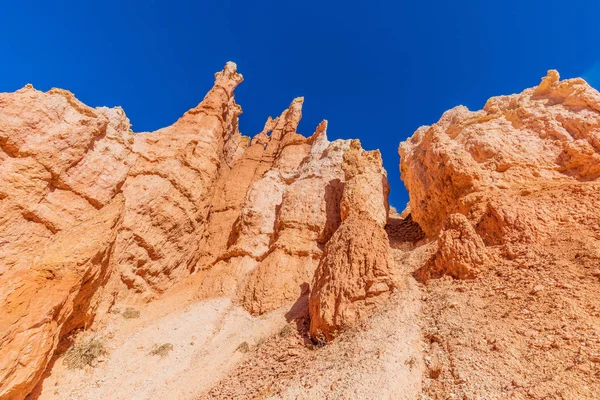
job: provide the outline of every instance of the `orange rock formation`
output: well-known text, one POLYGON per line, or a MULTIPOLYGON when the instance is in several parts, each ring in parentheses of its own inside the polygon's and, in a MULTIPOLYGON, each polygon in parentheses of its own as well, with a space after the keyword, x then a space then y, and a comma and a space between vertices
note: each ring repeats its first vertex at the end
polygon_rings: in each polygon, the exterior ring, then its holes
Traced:
POLYGON ((242 112, 233 99, 233 90, 242 79, 233 63, 228 63, 223 71, 215 75, 215 85, 199 106, 189 111, 172 126, 155 132, 135 135, 129 129, 130 125, 121 108, 91 108, 81 103, 69 92, 57 88, 43 93, 28 86, 14 93, 0 95, 0 173, 3 178, 0 189, 1 224, 0 307, 0 354, 0 398, 22 399, 39 379, 61 339, 74 330, 90 325, 100 302, 111 303, 115 296, 149 299, 169 287, 177 279, 189 275, 198 258, 198 244, 203 233, 216 181, 222 170, 237 157, 244 139, 237 130, 237 116, 242 112))
MULTIPOLYGON (((122 109, 91 108, 78 101, 70 92, 55 88, 44 94, 29 85, 14 93, 0 94, 0 199, 1 217, 0 232, 0 333, 0 399, 20 399, 30 392, 40 378, 62 338, 77 329, 90 326, 98 312, 106 312, 115 301, 150 301, 185 277, 196 273, 200 278, 198 291, 201 297, 228 296, 239 300, 251 313, 260 314, 297 300, 306 294, 324 247, 341 222, 340 207, 344 182, 343 155, 350 145, 349 141, 327 141, 325 120, 309 138, 295 132, 301 117, 302 98, 295 99, 279 118, 268 120, 263 131, 251 140, 238 132, 238 118, 242 109, 234 101, 233 90, 243 79, 232 62, 215 75, 215 85, 200 104, 170 126, 154 132, 134 134, 122 109)), ((376 197, 381 209, 373 209, 380 225, 385 223, 386 190, 376 197)))
MULTIPOLYGON (((429 378, 424 379, 430 396, 444 398, 450 393, 475 394, 465 382, 493 396, 507 393, 506 382, 515 371, 480 367, 490 357, 499 365, 509 360, 530 379, 545 370, 558 377, 553 383, 539 375, 539 391, 550 397, 560 391, 575 399, 595 384, 583 370, 560 364, 568 358, 597 360, 600 347, 593 331, 600 321, 594 305, 580 306, 580 298, 597 300, 597 285, 586 277, 600 275, 600 94, 580 79, 560 80, 556 71, 550 71, 539 86, 515 95, 491 98, 481 111, 472 112, 461 106, 446 112, 437 124, 422 128, 400 145, 402 177, 411 197, 406 212, 388 219, 388 184, 379 151, 365 152, 357 140, 327 141, 325 120, 309 138, 297 133, 304 99, 298 98, 276 119, 268 118, 263 131, 251 139, 240 134, 237 121, 242 108, 234 102, 233 91, 243 79, 232 62, 227 64, 202 102, 169 127, 135 135, 121 108, 90 108, 62 89, 39 92, 29 85, 14 93, 0 93, 0 355, 0 399, 24 399, 40 381, 64 339, 77 330, 91 327, 116 304, 146 303, 168 295, 172 287, 191 287, 196 298, 227 297, 255 316, 293 305, 308 310, 311 323, 304 321, 313 341, 329 341, 382 308, 388 297, 415 313, 421 313, 420 289, 410 276, 428 284, 423 323, 430 339, 429 378), (545 364, 529 353, 540 343, 512 337, 535 327, 545 332, 564 330, 565 343, 543 347, 556 358, 545 364), (502 345, 494 340, 494 355, 482 351, 483 331, 491 325, 516 351, 501 354, 502 345), (563 318, 559 328, 543 318, 557 308, 570 315, 587 315, 576 330, 563 318), (544 300, 541 294, 569 279, 577 280, 578 288, 544 300), (502 293, 505 284, 541 300, 526 304, 522 294, 502 293), (515 318, 526 306, 537 318, 515 318), (404 301, 395 295, 405 289, 411 293, 404 301), (461 326, 463 338, 454 338, 454 327, 461 326), (461 300, 447 305, 449 296, 461 300), (524 271, 536 267, 536 275, 524 271)), ((380 312, 380 321, 399 319, 380 312)), ((390 337, 382 327, 374 337, 390 337)), ((399 366, 400 355, 390 358, 399 366)))
POLYGON ((502 256, 513 259, 530 254, 550 238, 564 239, 566 232, 578 232, 581 238, 595 238, 600 230, 598 208, 600 200, 600 94, 581 79, 560 80, 557 71, 550 71, 538 87, 525 90, 520 94, 490 98, 482 111, 472 112, 461 106, 445 112, 439 122, 429 127, 421 127, 415 134, 400 145, 402 179, 409 191, 412 216, 429 237, 436 237, 441 232, 436 260, 420 272, 420 276, 448 274, 459 278, 474 277, 487 258, 484 247, 488 246, 501 252, 502 256))
POLYGON ((317 340, 332 340, 341 329, 355 325, 370 314, 385 301, 396 285, 394 278, 394 266, 388 236, 384 229, 387 221, 387 199, 388 187, 386 175, 379 151, 366 152, 361 149, 359 140, 353 140, 350 147, 344 155, 343 169, 345 173, 345 181, 341 204, 342 224, 325 247, 325 254, 317 268, 311 290, 309 302, 310 323, 310 335, 317 340))
POLYGON ((560 80, 557 71, 550 71, 539 86, 514 95, 490 98, 482 111, 472 112, 461 106, 446 112, 437 124, 422 128, 400 145, 402 179, 409 191, 411 215, 431 240, 432 256, 415 270, 415 277, 425 282, 446 275, 456 278, 476 278, 463 282, 443 280, 429 281, 425 331, 430 343, 427 357, 429 377, 424 380, 425 393, 432 398, 463 397, 592 399, 599 393, 596 362, 600 349, 598 330, 600 315, 597 311, 600 250, 600 94, 581 79, 560 80))

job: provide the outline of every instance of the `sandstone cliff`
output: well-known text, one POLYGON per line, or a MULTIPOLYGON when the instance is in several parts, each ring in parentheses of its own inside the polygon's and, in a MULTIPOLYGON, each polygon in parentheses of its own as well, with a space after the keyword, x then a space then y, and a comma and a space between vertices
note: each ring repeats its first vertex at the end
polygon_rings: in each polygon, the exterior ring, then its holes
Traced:
MULTIPOLYGON (((473 266, 473 272, 466 272, 467 264, 460 268, 463 272, 447 271, 453 275, 472 276, 485 259, 484 254, 474 255, 483 246, 502 246, 503 255, 513 258, 524 254, 550 237, 559 237, 571 228, 584 236, 594 237, 600 228, 597 209, 600 199, 599 183, 600 173, 600 94, 581 79, 560 80, 557 71, 550 71, 538 87, 525 90, 522 94, 490 98, 482 111, 472 112, 461 106, 446 112, 438 123, 430 127, 423 127, 400 146, 402 178, 409 191, 412 217, 431 238, 437 236, 445 224, 457 225, 457 219, 452 214, 462 214, 470 223, 469 233, 461 239, 472 244, 468 263, 473 266)), ((452 245, 448 240, 441 240, 440 247, 452 245)))
POLYGON ((421 128, 400 145, 402 176, 411 199, 403 214, 388 211, 388 181, 379 151, 364 151, 357 140, 328 141, 324 120, 309 137, 297 132, 304 99, 296 98, 278 118, 268 118, 262 131, 252 138, 241 135, 237 126, 241 110, 232 93, 242 79, 234 63, 227 64, 202 102, 170 126, 154 132, 133 133, 122 109, 90 108, 62 89, 39 92, 29 85, 14 93, 0 93, 0 359, 0 399, 24 399, 35 387, 34 398, 52 398, 56 386, 66 385, 70 397, 101 399, 116 392, 124 399, 141 389, 139 397, 169 398, 174 386, 183 398, 236 396, 323 397, 416 398, 422 391, 433 399, 459 395, 468 398, 592 398, 600 389, 597 378, 600 350, 598 284, 600 274, 600 94, 580 79, 562 80, 551 70, 540 85, 518 94, 491 98, 482 110, 473 112, 461 106, 446 112, 437 124, 421 128), (115 351, 99 366, 76 375, 55 364, 69 339, 79 330, 103 336, 115 351), (162 359, 148 353, 157 340, 170 345, 177 357, 162 359), (118 308, 132 306, 144 311, 139 322, 124 321, 118 308), (139 370, 153 377, 136 377, 139 370))
POLYGON ((169 287, 173 281, 189 274, 197 259, 198 243, 203 233, 215 181, 227 164, 233 162, 244 139, 237 130, 237 116, 242 112, 233 99, 233 90, 242 79, 230 62, 222 72, 215 74, 215 85, 198 106, 189 111, 172 126, 155 132, 136 135, 131 132, 129 122, 121 109, 91 108, 81 103, 69 92, 57 88, 44 93, 28 86, 14 93, 0 95, 0 173, 3 179, 0 189, 0 205, 2 209, 0 275, 1 332, 0 345, 0 398, 20 399, 30 391, 42 374, 60 340, 75 329, 90 326, 100 302, 111 304, 115 296, 149 299, 169 287))
POLYGON ((314 277, 309 298, 310 325, 304 327, 318 344, 329 343, 311 352, 294 340, 272 339, 267 350, 245 362, 206 397, 218 399, 224 394, 252 393, 257 396, 267 393, 273 398, 413 398, 568 399, 596 399, 600 390, 600 311, 597 304, 600 272, 600 94, 581 79, 560 80, 556 71, 550 71, 540 85, 518 94, 491 98, 482 110, 472 112, 461 106, 446 112, 435 125, 422 127, 400 145, 401 176, 410 194, 410 203, 402 214, 389 213, 384 232, 381 223, 386 222, 385 207, 370 207, 381 203, 385 185, 376 154, 354 149, 355 143, 344 153, 344 184, 340 205, 341 224, 327 243, 314 277), (400 332, 410 338, 407 327, 422 327, 423 342, 402 339, 389 347, 387 340, 400 332), (419 376, 419 360, 423 360, 422 386, 415 390, 410 377, 419 376), (424 349, 424 353, 412 359, 408 348, 424 349), (397 321, 392 316, 400 310, 412 310, 397 321), (408 376, 397 366, 410 365, 408 376), (247 391, 236 390, 241 381, 247 391))
MULTIPOLYGON (((215 84, 201 103, 170 126, 154 132, 134 134, 122 108, 89 108, 65 90, 53 89, 43 94, 29 85, 17 92, 0 94, 0 207, 1 213, 0 236, 0 332, 0 399, 20 399, 30 392, 44 372, 61 340, 76 329, 90 327, 98 313, 107 313, 115 302, 134 304, 153 300, 184 278, 194 274, 199 298, 227 296, 242 304, 252 314, 269 312, 305 296, 326 244, 341 222, 341 205, 345 176, 341 164, 350 141, 327 141, 325 120, 309 138, 296 132, 304 99, 296 98, 280 117, 267 120, 264 130, 251 139, 240 134, 237 123, 242 108, 234 102, 233 91, 243 79, 232 62, 215 75, 215 84)), ((385 224, 387 192, 379 190, 374 204, 368 205, 381 227, 385 224)))
POLYGON ((594 398, 599 389, 593 366, 600 348, 597 328, 600 315, 597 311, 597 271, 600 261, 600 94, 581 79, 560 80, 557 71, 549 71, 540 85, 517 94, 490 98, 482 110, 473 112, 461 106, 446 112, 435 125, 422 127, 400 145, 402 179, 409 191, 411 216, 427 234, 432 255, 415 270, 415 278, 429 283, 427 331, 430 341, 428 395, 439 399, 452 393, 469 397, 478 393, 492 398, 594 398), (431 279, 445 276, 470 280, 464 283, 431 279))

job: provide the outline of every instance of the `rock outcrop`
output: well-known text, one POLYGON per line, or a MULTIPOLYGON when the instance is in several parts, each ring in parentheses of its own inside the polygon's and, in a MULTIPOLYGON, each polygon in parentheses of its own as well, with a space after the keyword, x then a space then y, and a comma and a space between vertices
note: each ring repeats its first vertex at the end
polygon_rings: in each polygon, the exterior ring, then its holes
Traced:
POLYGON ((123 195, 118 195, 91 218, 67 230, 57 232, 46 246, 40 249, 40 254, 31 260, 31 264, 21 268, 11 268, 1 275, 2 287, 0 295, 0 348, 2 355, 0 362, 0 399, 20 399, 30 392, 41 377, 62 337, 77 328, 85 327, 92 323, 99 300, 98 289, 105 284, 109 274, 109 262, 116 235, 115 227, 123 207, 123 195))
POLYGON ((388 184, 379 151, 366 152, 362 150, 359 141, 353 140, 350 147, 344 155, 343 169, 345 173, 345 181, 341 204, 341 225, 326 246, 324 255, 315 274, 309 299, 310 335, 315 341, 331 341, 341 330, 355 325, 361 320, 373 313, 389 296, 397 284, 394 278, 394 266, 388 237, 384 228, 387 221, 388 206, 387 202, 388 184))
MULTIPOLYGON (((328 141, 324 120, 310 137, 297 133, 304 99, 296 98, 278 118, 268 118, 262 132, 252 138, 241 135, 237 124, 241 110, 232 93, 242 79, 234 64, 228 62, 201 103, 168 127, 152 132, 134 134, 122 108, 87 107, 66 90, 36 91, 30 84, 14 93, 0 93, 0 375, 0 400, 24 399, 41 380, 64 339, 77 330, 96 327, 113 305, 150 302, 182 287, 192 291, 190 298, 227 297, 254 315, 309 306, 310 334, 315 341, 329 341, 375 312, 402 285, 394 259, 421 281, 448 276, 484 287, 487 297, 490 285, 476 278, 486 273, 499 281, 509 267, 526 270, 534 264, 540 274, 546 265, 565 266, 564 276, 600 276, 587 270, 598 263, 600 235, 600 94, 580 79, 561 80, 552 70, 539 86, 519 94, 492 98, 477 113, 460 106, 445 113, 437 124, 422 128, 400 146, 402 177, 410 193, 410 203, 403 215, 388 216, 388 184, 379 151, 364 151, 357 140, 328 141), (387 231, 393 235, 394 249, 392 254, 387 231)), ((536 297, 546 286, 536 284, 527 294, 536 297)), ((592 285, 581 285, 587 297, 594 298, 592 285)), ((445 295, 434 297, 431 304, 444 301, 445 295)), ((448 357, 437 344, 443 364, 448 357)), ((549 275, 546 285, 558 285, 549 275)), ((529 286, 528 278, 514 281, 529 286)), ((436 367, 436 378, 446 373, 436 367)))
POLYGON ((451 214, 447 219, 445 224, 439 235, 437 242, 438 249, 434 256, 425 265, 415 272, 415 276, 422 282, 426 282, 431 278, 439 278, 445 275, 458 279, 467 279, 476 277, 479 271, 478 267, 483 266, 488 259, 484 242, 463 214, 451 214))
POLYGON ((253 138, 250 146, 240 157, 229 172, 223 175, 218 182, 205 233, 200 248, 201 259, 197 266, 205 271, 201 293, 206 296, 223 295, 237 297, 252 314, 260 314, 273 310, 304 295, 322 254, 322 245, 327 242, 340 223, 340 201, 344 175, 341 167, 343 154, 349 145, 348 141, 339 140, 331 143, 326 138, 326 120, 320 124, 313 135, 307 138, 295 132, 301 117, 302 98, 297 98, 279 118, 268 120, 263 131, 253 138))
POLYGON ((131 132, 129 122, 120 108, 90 108, 80 102, 69 92, 57 88, 44 93, 28 86, 14 93, 0 94, 0 208, 2 212, 0 257, 0 324, 2 335, 0 339, 0 398, 20 399, 25 396, 41 376, 60 340, 75 329, 89 326, 101 298, 108 303, 114 301, 113 297, 151 299, 178 279, 189 274, 197 259, 198 243, 203 231, 217 177, 237 156, 244 139, 237 130, 237 116, 242 112, 233 99, 233 90, 242 79, 233 63, 228 63, 223 71, 216 74, 215 85, 198 106, 189 111, 172 126, 155 132, 135 135, 131 132))
POLYGON ((426 340, 426 362, 429 372, 424 381, 424 396, 430 398, 594 398, 599 391, 596 361, 600 353, 598 299, 600 254, 600 94, 581 79, 560 80, 557 71, 550 71, 540 85, 517 94, 490 98, 482 110, 472 112, 461 106, 446 112, 435 125, 421 128, 400 146, 402 177, 409 191, 411 216, 428 235, 420 248, 425 257, 416 265, 415 278, 427 283, 423 323, 426 340))
POLYGON ((550 71, 539 86, 515 95, 495 97, 488 100, 483 110, 472 112, 461 106, 444 113, 439 122, 429 127, 421 127, 415 134, 400 145, 402 179, 409 191, 412 217, 430 238, 439 237, 439 251, 426 269, 418 273, 422 277, 446 274, 459 278, 474 277, 486 260, 485 246, 493 248, 503 257, 513 259, 523 256, 534 257, 541 244, 550 238, 562 239, 565 232, 572 231, 593 239, 600 231, 600 219, 597 209, 600 202, 600 94, 581 79, 560 80, 557 71, 550 71))
MULTIPOLYGON (((0 345, 0 399, 23 399, 39 381, 62 339, 77 329, 88 327, 115 303, 150 302, 175 284, 193 275, 199 297, 227 296, 242 304, 250 313, 263 314, 305 296, 325 246, 350 210, 345 204, 357 203, 356 196, 380 227, 386 218, 387 189, 362 194, 348 189, 343 199, 345 175, 341 163, 351 141, 327 141, 325 120, 310 138, 297 133, 303 99, 295 99, 278 119, 269 118, 263 131, 251 139, 240 134, 237 121, 242 108, 234 102, 233 91, 243 79, 232 62, 215 76, 215 84, 198 106, 188 111, 171 126, 152 132, 134 134, 122 108, 91 108, 78 101, 70 92, 56 88, 45 93, 28 86, 16 92, 0 94, 0 345), (372 205, 363 195, 377 195, 372 205)), ((377 183, 364 182, 360 185, 381 185, 383 177, 378 170, 377 183)))

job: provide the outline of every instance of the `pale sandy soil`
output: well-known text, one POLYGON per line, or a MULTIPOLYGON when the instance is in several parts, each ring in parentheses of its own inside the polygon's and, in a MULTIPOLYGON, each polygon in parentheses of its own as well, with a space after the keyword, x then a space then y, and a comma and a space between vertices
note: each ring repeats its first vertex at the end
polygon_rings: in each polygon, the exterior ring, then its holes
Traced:
POLYGON ((245 341, 251 345, 274 332, 284 319, 280 311, 255 319, 240 307, 233 305, 229 299, 222 298, 188 304, 156 319, 156 314, 164 313, 164 305, 152 303, 144 308, 139 308, 141 315, 139 319, 126 319, 120 314, 112 314, 105 328, 86 334, 94 336, 103 342, 108 352, 95 366, 79 370, 69 370, 63 363, 62 357, 57 360, 49 376, 43 382, 39 399, 84 400, 102 399, 121 400, 165 399, 190 399, 216 381, 244 356, 235 349, 245 341), (150 354, 154 347, 170 343, 174 348, 164 357, 150 354))
POLYGON ((600 307, 597 300, 600 287, 600 252, 599 241, 580 232, 577 236, 566 233, 562 242, 550 240, 537 249, 533 249, 529 259, 506 260, 497 263, 473 280, 460 281, 447 278, 429 281, 424 306, 424 333, 428 346, 427 357, 436 362, 440 375, 434 378, 427 376, 423 388, 429 399, 438 400, 448 399, 571 400, 600 400, 600 307))
POLYGON ((396 294, 385 311, 371 318, 357 332, 351 332, 329 346, 318 350, 318 354, 296 380, 292 380, 280 393, 269 397, 275 399, 387 399, 410 400, 417 399, 421 391, 421 385, 424 369, 422 353, 423 347, 419 327, 415 320, 415 315, 421 314, 420 291, 415 282, 408 282, 405 290, 396 294))
POLYGON ((209 391, 201 394, 197 399, 402 399, 418 399, 421 393, 425 369, 423 354, 424 346, 419 322, 422 317, 422 290, 411 275, 414 265, 428 253, 427 245, 410 253, 412 245, 405 243, 394 248, 394 258, 403 283, 380 312, 369 318, 358 328, 348 331, 324 347, 313 346, 306 336, 307 320, 301 317, 295 321, 294 329, 290 335, 285 330, 273 336, 209 391))

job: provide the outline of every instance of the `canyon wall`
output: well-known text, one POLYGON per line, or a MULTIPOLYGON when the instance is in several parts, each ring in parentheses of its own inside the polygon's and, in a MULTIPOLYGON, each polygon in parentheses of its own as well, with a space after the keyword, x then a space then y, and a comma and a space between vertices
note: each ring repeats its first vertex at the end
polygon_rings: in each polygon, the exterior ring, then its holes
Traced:
MULTIPOLYGON (((190 275, 197 276, 199 298, 228 296, 254 314, 269 312, 306 296, 325 246, 349 211, 345 205, 352 192, 344 189, 345 173, 342 164, 351 144, 348 140, 327 141, 325 120, 309 138, 296 132, 302 113, 303 98, 296 98, 280 117, 267 120, 264 130, 251 139, 240 134, 237 123, 242 108, 235 103, 233 91, 243 79, 231 62, 215 76, 215 84, 198 106, 188 111, 171 126, 152 132, 133 133, 122 108, 87 107, 66 90, 54 89, 44 93, 28 85, 17 92, 0 94, 0 311, 0 399, 23 399, 41 378, 62 339, 75 330, 91 326, 98 315, 107 312, 115 302, 132 304, 151 301, 190 275)), ((362 199, 381 228, 387 215, 387 187, 370 203, 362 199)), ((352 151, 359 151, 359 142, 352 142, 352 151)), ((386 173, 381 169, 377 186, 386 173)))
POLYGON ((122 109, 92 108, 81 103, 69 92, 55 88, 43 94, 29 85, 17 92, 0 94, 0 204, 2 219, 0 226, 0 310, 0 353, 0 398, 20 399, 31 390, 49 362, 60 340, 74 330, 91 325, 100 302, 111 304, 116 297, 149 300, 189 273, 198 260, 198 244, 203 234, 216 180, 238 156, 246 140, 237 131, 237 118, 242 109, 233 101, 233 90, 242 79, 230 62, 224 70, 215 75, 215 84, 202 102, 171 126, 152 133, 134 134, 122 109))
POLYGON ((425 360, 429 371, 423 382, 425 396, 432 398, 462 397, 511 398, 594 398, 599 391, 597 357, 600 352, 598 298, 598 280, 600 270, 600 94, 581 79, 560 80, 557 71, 549 71, 540 84, 521 93, 490 98, 481 111, 470 111, 461 106, 448 111, 432 126, 422 127, 400 145, 402 178, 409 191, 412 217, 426 234, 428 257, 415 268, 414 277, 427 284, 427 299, 424 303, 425 360))

